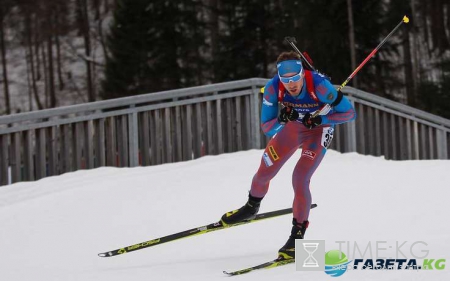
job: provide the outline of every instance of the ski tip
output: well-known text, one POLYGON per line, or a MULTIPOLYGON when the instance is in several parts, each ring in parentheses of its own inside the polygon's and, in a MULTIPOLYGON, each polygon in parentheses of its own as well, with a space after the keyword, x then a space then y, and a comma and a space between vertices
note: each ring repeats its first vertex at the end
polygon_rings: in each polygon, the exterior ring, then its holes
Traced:
POLYGON ((108 257, 112 256, 112 253, 110 252, 106 252, 108 253, 99 253, 98 256, 101 257, 108 257))
POLYGON ((232 276, 232 274, 226 271, 223 271, 224 274, 228 276, 232 276))

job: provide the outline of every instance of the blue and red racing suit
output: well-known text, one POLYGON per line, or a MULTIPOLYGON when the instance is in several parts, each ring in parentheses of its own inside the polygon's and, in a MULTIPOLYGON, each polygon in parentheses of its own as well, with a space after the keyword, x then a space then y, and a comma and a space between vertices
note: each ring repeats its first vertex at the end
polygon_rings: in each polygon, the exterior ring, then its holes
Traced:
POLYGON ((311 195, 309 187, 311 177, 321 162, 333 137, 334 125, 351 121, 356 118, 356 113, 350 101, 344 95, 339 97, 337 92, 329 81, 319 73, 311 72, 313 85, 307 86, 308 79, 304 81, 302 89, 299 95, 295 97, 290 95, 286 90, 279 92, 279 79, 278 74, 268 82, 264 88, 261 118, 261 126, 265 135, 272 137, 264 151, 259 169, 253 178, 250 193, 254 197, 262 198, 266 195, 271 180, 278 172, 284 164, 294 153, 298 148, 302 147, 302 154, 293 171, 292 182, 295 195, 293 203, 293 214, 298 223, 308 220, 311 201, 311 195), (306 128, 301 121, 306 112, 312 113, 326 104, 333 104, 332 110, 326 115, 322 115, 322 124, 312 129, 306 128), (297 121, 292 121, 283 125, 278 122, 279 102, 286 106, 291 106, 300 113, 297 121), (313 94, 308 93, 308 88, 315 90, 313 94))

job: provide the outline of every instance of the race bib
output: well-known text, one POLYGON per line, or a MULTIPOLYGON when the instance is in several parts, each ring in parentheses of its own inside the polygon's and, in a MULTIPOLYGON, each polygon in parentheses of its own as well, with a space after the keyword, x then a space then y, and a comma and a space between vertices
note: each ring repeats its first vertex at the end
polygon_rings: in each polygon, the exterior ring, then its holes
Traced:
POLYGON ((321 144, 324 148, 328 148, 331 143, 331 142, 333 138, 334 128, 332 127, 327 127, 323 128, 323 131, 321 140, 321 144))

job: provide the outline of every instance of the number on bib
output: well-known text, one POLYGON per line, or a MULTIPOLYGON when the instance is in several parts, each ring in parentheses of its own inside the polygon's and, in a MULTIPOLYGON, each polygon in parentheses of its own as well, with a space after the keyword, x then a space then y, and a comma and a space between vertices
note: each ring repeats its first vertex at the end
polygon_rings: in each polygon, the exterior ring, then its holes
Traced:
POLYGON ((330 127, 325 127, 327 128, 323 128, 322 139, 321 138, 321 143, 324 148, 328 148, 331 143, 331 142, 333 138, 334 128, 330 127))

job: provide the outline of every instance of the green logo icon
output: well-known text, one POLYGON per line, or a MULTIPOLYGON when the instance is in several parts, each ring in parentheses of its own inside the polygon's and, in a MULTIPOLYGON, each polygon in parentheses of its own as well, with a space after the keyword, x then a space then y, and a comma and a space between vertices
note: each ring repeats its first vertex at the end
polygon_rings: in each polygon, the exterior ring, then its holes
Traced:
POLYGON ((336 277, 343 275, 346 272, 347 268, 347 264, 350 263, 348 260, 347 256, 342 252, 338 250, 330 250, 332 251, 328 251, 325 255, 325 273, 331 276, 336 277))

